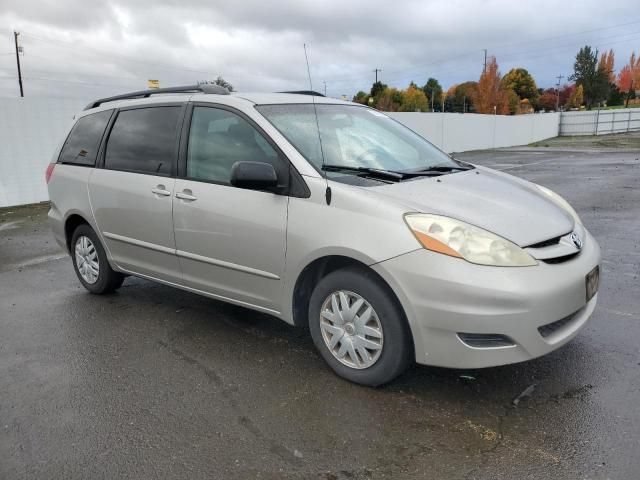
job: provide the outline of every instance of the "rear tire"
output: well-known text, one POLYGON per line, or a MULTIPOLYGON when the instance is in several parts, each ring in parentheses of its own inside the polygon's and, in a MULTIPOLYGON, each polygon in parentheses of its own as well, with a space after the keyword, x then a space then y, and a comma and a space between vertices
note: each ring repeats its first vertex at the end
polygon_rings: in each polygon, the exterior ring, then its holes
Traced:
POLYGON ((319 281, 311 296, 308 315, 310 332, 316 347, 327 364, 340 376, 352 382, 368 386, 379 386, 392 380, 402 373, 411 363, 414 355, 410 332, 403 312, 397 300, 386 284, 375 273, 362 268, 347 267, 330 273, 319 281))
POLYGON ((98 237, 92 228, 86 224, 82 224, 76 228, 72 236, 71 245, 71 253, 74 269, 78 278, 84 287, 90 292, 94 294, 104 294, 113 292, 121 286, 126 276, 113 270, 109 264, 105 251, 98 237))

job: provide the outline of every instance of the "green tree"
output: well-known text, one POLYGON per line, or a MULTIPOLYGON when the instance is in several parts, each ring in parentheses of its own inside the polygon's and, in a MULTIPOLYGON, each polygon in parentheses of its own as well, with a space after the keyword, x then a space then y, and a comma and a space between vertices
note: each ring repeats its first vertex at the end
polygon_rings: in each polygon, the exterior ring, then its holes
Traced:
POLYGON ((353 102, 362 104, 367 105, 370 97, 370 95, 363 91, 358 91, 352 100, 353 102))
POLYGON ((447 101, 446 99, 447 110, 454 112, 464 113, 469 112, 474 112, 473 100, 472 100, 474 92, 477 88, 477 82, 473 81, 469 81, 461 84, 452 86, 447 93, 447 101))
POLYGON ((429 111, 429 107, 428 98, 421 89, 419 89, 415 84, 409 86, 402 94, 402 103, 400 106, 399 111, 412 112, 417 112, 415 111, 424 112, 429 111))
POLYGON ((512 90, 518 96, 520 100, 528 99, 531 104, 535 105, 539 97, 538 89, 535 81, 531 74, 524 68, 513 68, 502 79, 502 85, 507 90, 512 90))
POLYGON ((436 78, 429 78, 426 83, 422 88, 422 90, 428 99, 433 100, 433 105, 434 109, 439 111, 441 108, 443 89, 436 78))
POLYGON ((578 51, 574 65, 574 72, 569 78, 569 80, 575 80, 576 85, 583 88, 584 101, 588 110, 595 104, 603 101, 607 98, 609 87, 609 73, 603 68, 598 68, 598 52, 592 50, 590 46, 585 46, 578 51))
POLYGON ((621 92, 615 83, 610 84, 609 92, 607 100, 607 106, 619 106, 624 104, 625 92, 621 92))
POLYGON ((218 76, 216 80, 213 83, 220 86, 227 88, 230 92, 234 92, 234 88, 232 84, 226 81, 223 77, 219 76, 218 76))
POLYGON ((378 81, 374 83, 373 84, 370 91, 370 96, 376 98, 381 94, 382 94, 387 87, 387 85, 382 83, 381 81, 378 81))

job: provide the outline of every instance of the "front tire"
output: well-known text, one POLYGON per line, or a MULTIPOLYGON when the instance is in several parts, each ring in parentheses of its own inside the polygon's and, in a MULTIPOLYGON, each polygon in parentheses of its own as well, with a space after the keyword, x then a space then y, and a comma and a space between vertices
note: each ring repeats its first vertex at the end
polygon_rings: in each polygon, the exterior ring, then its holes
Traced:
POLYGON ((84 224, 77 227, 72 236, 71 245, 71 253, 74 269, 78 278, 84 287, 90 292, 96 294, 102 294, 111 293, 121 286, 124 280, 124 275, 113 270, 109 264, 105 251, 98 237, 92 228, 88 224, 84 224))
POLYGON ((413 351, 410 333, 404 314, 393 294, 384 282, 372 272, 365 269, 349 267, 332 272, 320 280, 313 291, 309 305, 309 328, 315 345, 322 357, 338 375, 352 382, 369 386, 377 386, 391 381, 403 372, 412 361, 413 351))

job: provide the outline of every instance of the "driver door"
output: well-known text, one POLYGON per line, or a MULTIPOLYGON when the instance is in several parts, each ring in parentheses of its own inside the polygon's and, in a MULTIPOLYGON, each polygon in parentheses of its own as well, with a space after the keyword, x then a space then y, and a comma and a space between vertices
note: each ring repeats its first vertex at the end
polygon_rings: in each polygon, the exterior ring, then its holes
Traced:
POLYGON ((194 105, 187 112, 188 134, 181 156, 181 174, 176 181, 173 205, 175 240, 185 285, 235 303, 252 306, 273 313, 278 313, 280 307, 285 261, 288 196, 269 192, 236 188, 230 184, 231 168, 236 161, 256 161, 272 163, 281 181, 288 182, 288 162, 253 124, 246 116, 228 107, 218 106, 194 105))

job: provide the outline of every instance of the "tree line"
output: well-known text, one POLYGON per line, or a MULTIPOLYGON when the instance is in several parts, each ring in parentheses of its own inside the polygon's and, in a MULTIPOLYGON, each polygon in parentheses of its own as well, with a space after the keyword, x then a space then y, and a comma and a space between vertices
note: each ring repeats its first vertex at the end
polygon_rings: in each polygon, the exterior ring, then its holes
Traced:
POLYGON ((502 77, 496 58, 490 57, 478 80, 455 84, 445 91, 436 78, 429 78, 422 87, 412 81, 406 89, 395 88, 378 81, 373 84, 369 92, 359 91, 353 98, 354 102, 369 105, 384 111, 417 111, 471 112, 489 114, 519 114, 543 111, 567 110, 605 106, 640 105, 640 60, 633 52, 628 62, 615 74, 615 55, 613 50, 600 54, 588 45, 580 49, 576 56, 572 75, 568 77, 569 82, 558 88, 538 88, 534 78, 525 68, 513 68, 502 77))

